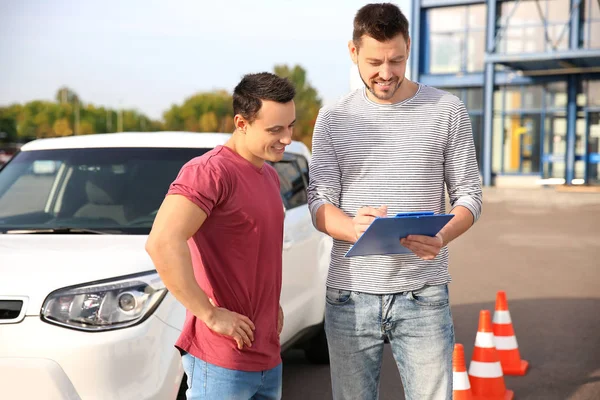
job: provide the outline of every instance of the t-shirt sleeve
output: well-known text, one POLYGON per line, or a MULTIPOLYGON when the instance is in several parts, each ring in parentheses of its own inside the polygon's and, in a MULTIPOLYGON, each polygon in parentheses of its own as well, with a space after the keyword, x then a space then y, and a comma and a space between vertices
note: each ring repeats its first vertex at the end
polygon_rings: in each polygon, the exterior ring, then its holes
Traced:
POLYGON ((226 176, 223 171, 216 168, 208 164, 193 164, 183 166, 177 177, 170 185, 167 195, 179 195, 183 196, 198 206, 209 216, 214 208, 225 198, 227 189, 226 176))

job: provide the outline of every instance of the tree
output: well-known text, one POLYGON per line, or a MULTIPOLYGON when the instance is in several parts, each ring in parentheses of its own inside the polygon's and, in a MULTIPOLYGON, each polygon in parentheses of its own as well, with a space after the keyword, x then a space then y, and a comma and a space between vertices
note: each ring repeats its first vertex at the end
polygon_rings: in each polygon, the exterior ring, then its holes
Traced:
POLYGON ((77 94, 71 89, 65 86, 62 86, 57 92, 55 98, 58 103, 63 104, 69 104, 74 105, 72 104, 80 103, 80 100, 77 94))
POLYGON ((292 69, 286 65, 276 65, 273 72, 278 76, 287 78, 293 83, 296 89, 296 95, 294 99, 296 110, 296 122, 294 130, 294 139, 304 142, 310 149, 312 142, 312 135, 317 116, 322 104, 321 100, 318 96, 317 90, 307 82, 307 73, 301 66, 295 65, 292 69))
POLYGON ((199 132, 233 132, 233 113, 232 98, 230 94, 222 89, 217 91, 198 93, 186 99, 182 105, 174 105, 167 111, 163 115, 165 122, 165 129, 177 131, 181 130, 199 132))
POLYGON ((86 120, 82 121, 81 122, 79 128, 78 134, 81 135, 85 135, 92 134, 96 133, 93 125, 90 121, 86 120))
POLYGON ((70 125, 68 120, 66 118, 62 118, 60 119, 59 119, 54 122, 53 129, 55 136, 69 136, 73 134, 73 131, 70 125))
POLYGON ((17 139, 17 133, 16 120, 13 118, 0 116, 0 143, 14 143, 17 139))
POLYGON ((84 105, 76 93, 67 87, 58 89, 56 96, 56 102, 40 101, 32 101, 23 105, 17 104, 6 107, 0 107, 0 121, 4 121, 0 127, 0 133, 5 125, 16 130, 17 139, 22 141, 35 138, 72 135, 116 132, 118 122, 122 124, 124 131, 142 131, 163 130, 162 122, 152 120, 135 110, 113 110, 88 104, 84 105))
POLYGON ((216 132, 219 127, 219 122, 217 119, 215 112, 212 111, 202 114, 199 120, 199 132, 216 132))

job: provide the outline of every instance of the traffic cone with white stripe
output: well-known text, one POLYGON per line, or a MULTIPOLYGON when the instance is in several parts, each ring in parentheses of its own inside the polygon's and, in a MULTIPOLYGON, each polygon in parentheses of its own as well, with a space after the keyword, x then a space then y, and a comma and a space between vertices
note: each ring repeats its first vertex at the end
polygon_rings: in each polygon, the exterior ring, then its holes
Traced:
POLYGON ((478 333, 477 332, 472 360, 469 367, 469 377, 474 400, 512 400, 514 397, 514 393, 506 389, 503 376, 502 368, 495 348, 490 311, 488 310, 480 310, 478 333))
POLYGON ((453 400, 473 400, 469 379, 466 368, 466 365, 464 357, 464 349, 462 344, 455 344, 453 355, 453 400))
POLYGON ((522 376, 526 373, 529 363, 521 358, 507 303, 506 294, 504 291, 497 291, 495 310, 493 320, 493 325, 494 339, 498 355, 505 375, 515 375, 522 376))

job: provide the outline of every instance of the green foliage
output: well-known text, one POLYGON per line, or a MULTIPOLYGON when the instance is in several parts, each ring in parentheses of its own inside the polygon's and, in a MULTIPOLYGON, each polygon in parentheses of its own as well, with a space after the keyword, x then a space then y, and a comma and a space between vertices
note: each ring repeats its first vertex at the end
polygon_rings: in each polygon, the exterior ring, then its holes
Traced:
MULTIPOLYGON (((234 131, 232 98, 231 94, 224 90, 210 92, 198 93, 188 98, 180 105, 175 104, 163 114, 163 121, 155 121, 134 110, 115 110, 82 102, 81 98, 69 87, 60 87, 55 96, 56 102, 35 100, 22 105, 16 104, 0 108, 0 133, 0 141, 15 140, 26 140, 34 138, 128 131, 156 131, 161 130, 203 132, 221 132, 230 133, 234 131)), ((294 131, 294 139, 303 141, 310 147, 314 125, 321 103, 316 90, 308 83, 306 71, 300 66, 276 65, 273 72, 280 76, 289 78, 296 88, 297 92, 295 99, 297 120, 294 131)))
POLYGON ((56 102, 42 101, 32 101, 22 105, 17 104, 6 107, 0 107, 1 132, 5 126, 13 127, 12 134, 15 140, 25 141, 35 138, 101 133, 110 133, 120 131, 153 131, 162 129, 162 122, 153 120, 134 110, 114 110, 83 103, 74 91, 66 87, 61 87, 56 94, 56 102))
POLYGON ((307 73, 302 67, 297 65, 291 68, 285 65, 278 65, 274 67, 274 73, 279 76, 288 78, 294 85, 296 89, 296 95, 294 100, 296 108, 296 114, 297 118, 294 130, 294 140, 298 140, 304 142, 310 149, 312 140, 312 135, 318 112, 322 105, 321 99, 318 96, 317 90, 310 85, 307 80, 307 73))
POLYGON ((0 117, 0 143, 12 143, 16 141, 17 137, 16 121, 13 119, 5 117, 0 117))
POLYGON ((222 90, 213 92, 199 93, 187 98, 181 106, 177 105, 173 105, 169 110, 164 113, 165 129, 174 131, 211 132, 222 132, 231 133, 233 130, 233 110, 231 94, 222 90))

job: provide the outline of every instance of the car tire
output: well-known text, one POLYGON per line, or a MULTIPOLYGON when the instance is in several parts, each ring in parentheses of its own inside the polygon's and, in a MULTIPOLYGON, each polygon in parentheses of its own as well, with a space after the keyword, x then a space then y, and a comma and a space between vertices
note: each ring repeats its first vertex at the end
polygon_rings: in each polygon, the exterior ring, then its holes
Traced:
POLYGON ((329 364, 329 357, 328 346, 325 332, 324 328, 319 331, 319 333, 309 340, 306 345, 304 349, 305 355, 309 362, 316 364, 329 364))

